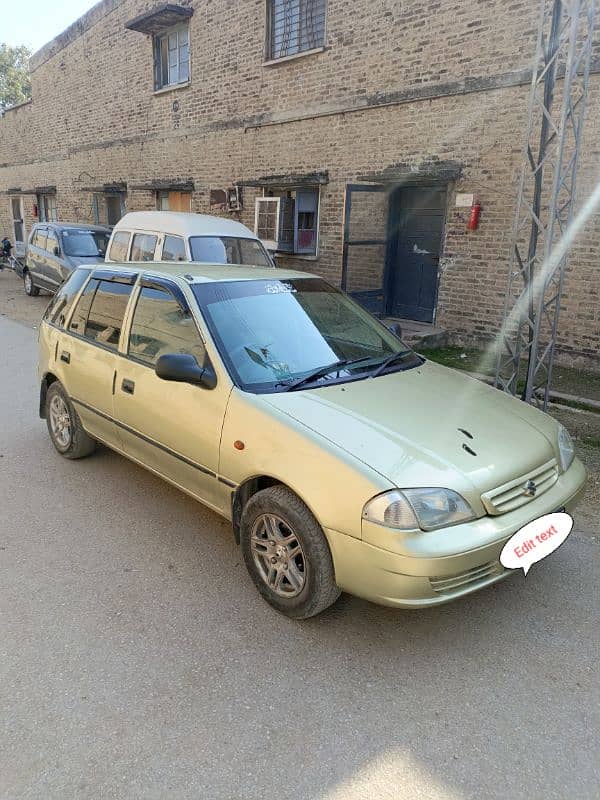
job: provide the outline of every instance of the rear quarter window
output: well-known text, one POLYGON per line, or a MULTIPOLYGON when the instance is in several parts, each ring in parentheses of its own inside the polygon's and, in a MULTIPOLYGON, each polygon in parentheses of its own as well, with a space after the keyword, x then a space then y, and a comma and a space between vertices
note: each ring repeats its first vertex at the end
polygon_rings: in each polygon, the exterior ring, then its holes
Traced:
POLYGON ((76 269, 54 297, 47 309, 44 315, 44 319, 51 324, 63 328, 68 317, 74 301, 80 290, 90 275, 91 270, 81 269, 76 269))

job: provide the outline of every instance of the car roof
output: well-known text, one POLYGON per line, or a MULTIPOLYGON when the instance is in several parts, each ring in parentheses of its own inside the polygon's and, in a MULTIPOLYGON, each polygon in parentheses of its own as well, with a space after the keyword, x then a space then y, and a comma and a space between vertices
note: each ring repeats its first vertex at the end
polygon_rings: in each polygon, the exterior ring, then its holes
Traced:
POLYGON ((160 211, 127 212, 115 225, 114 231, 125 230, 133 230, 165 233, 184 237, 195 236, 230 236, 257 239, 256 235, 242 223, 226 218, 193 213, 160 211))
POLYGON ((35 227, 51 227, 55 229, 75 229, 91 231, 106 232, 110 232, 110 227, 92 224, 79 223, 61 222, 52 222, 41 222, 35 223, 35 227))
POLYGON ((124 274, 137 274, 141 272, 148 275, 176 278, 181 278, 188 283, 203 283, 248 280, 281 280, 297 278, 316 278, 320 277, 313 274, 274 267, 259 267, 216 264, 202 264, 190 262, 144 262, 114 263, 110 262, 94 265, 94 271, 103 272, 116 272, 124 274))

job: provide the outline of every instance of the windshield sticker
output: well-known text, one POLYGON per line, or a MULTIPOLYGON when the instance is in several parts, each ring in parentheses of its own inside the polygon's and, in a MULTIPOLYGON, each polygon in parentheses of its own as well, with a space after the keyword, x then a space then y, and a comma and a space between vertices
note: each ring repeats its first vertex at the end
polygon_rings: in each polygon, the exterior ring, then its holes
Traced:
POLYGON ((270 294, 297 293, 297 289, 290 284, 286 283, 278 283, 276 284, 268 284, 266 287, 266 292, 270 294))
POLYGON ((548 556, 564 543, 573 528, 574 520, 569 514, 557 512, 543 516, 527 524, 511 537, 504 546, 500 558, 501 565, 509 569, 522 569, 526 575, 533 564, 548 556))

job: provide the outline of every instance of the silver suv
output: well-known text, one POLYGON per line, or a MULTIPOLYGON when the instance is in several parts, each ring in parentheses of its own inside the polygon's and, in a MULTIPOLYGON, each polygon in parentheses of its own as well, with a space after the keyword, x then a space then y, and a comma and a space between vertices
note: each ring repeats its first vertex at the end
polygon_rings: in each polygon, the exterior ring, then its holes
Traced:
POLYGON ((111 231, 109 227, 71 223, 36 223, 32 229, 27 246, 24 266, 18 270, 24 281, 25 293, 30 296, 37 296, 41 288, 54 294, 77 266, 103 262, 111 231))

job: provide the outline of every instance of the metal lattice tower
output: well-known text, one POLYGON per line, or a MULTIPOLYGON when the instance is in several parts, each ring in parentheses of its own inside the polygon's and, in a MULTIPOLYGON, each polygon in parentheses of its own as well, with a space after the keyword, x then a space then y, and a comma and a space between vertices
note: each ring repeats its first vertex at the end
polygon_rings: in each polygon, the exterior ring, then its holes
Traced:
POLYGON ((573 219, 577 173, 589 80, 596 0, 541 0, 539 31, 528 111, 526 144, 512 239, 510 269, 496 377, 496 386, 514 395, 521 389, 522 399, 546 409, 552 380, 552 372, 562 292, 570 245, 568 229, 573 219))

